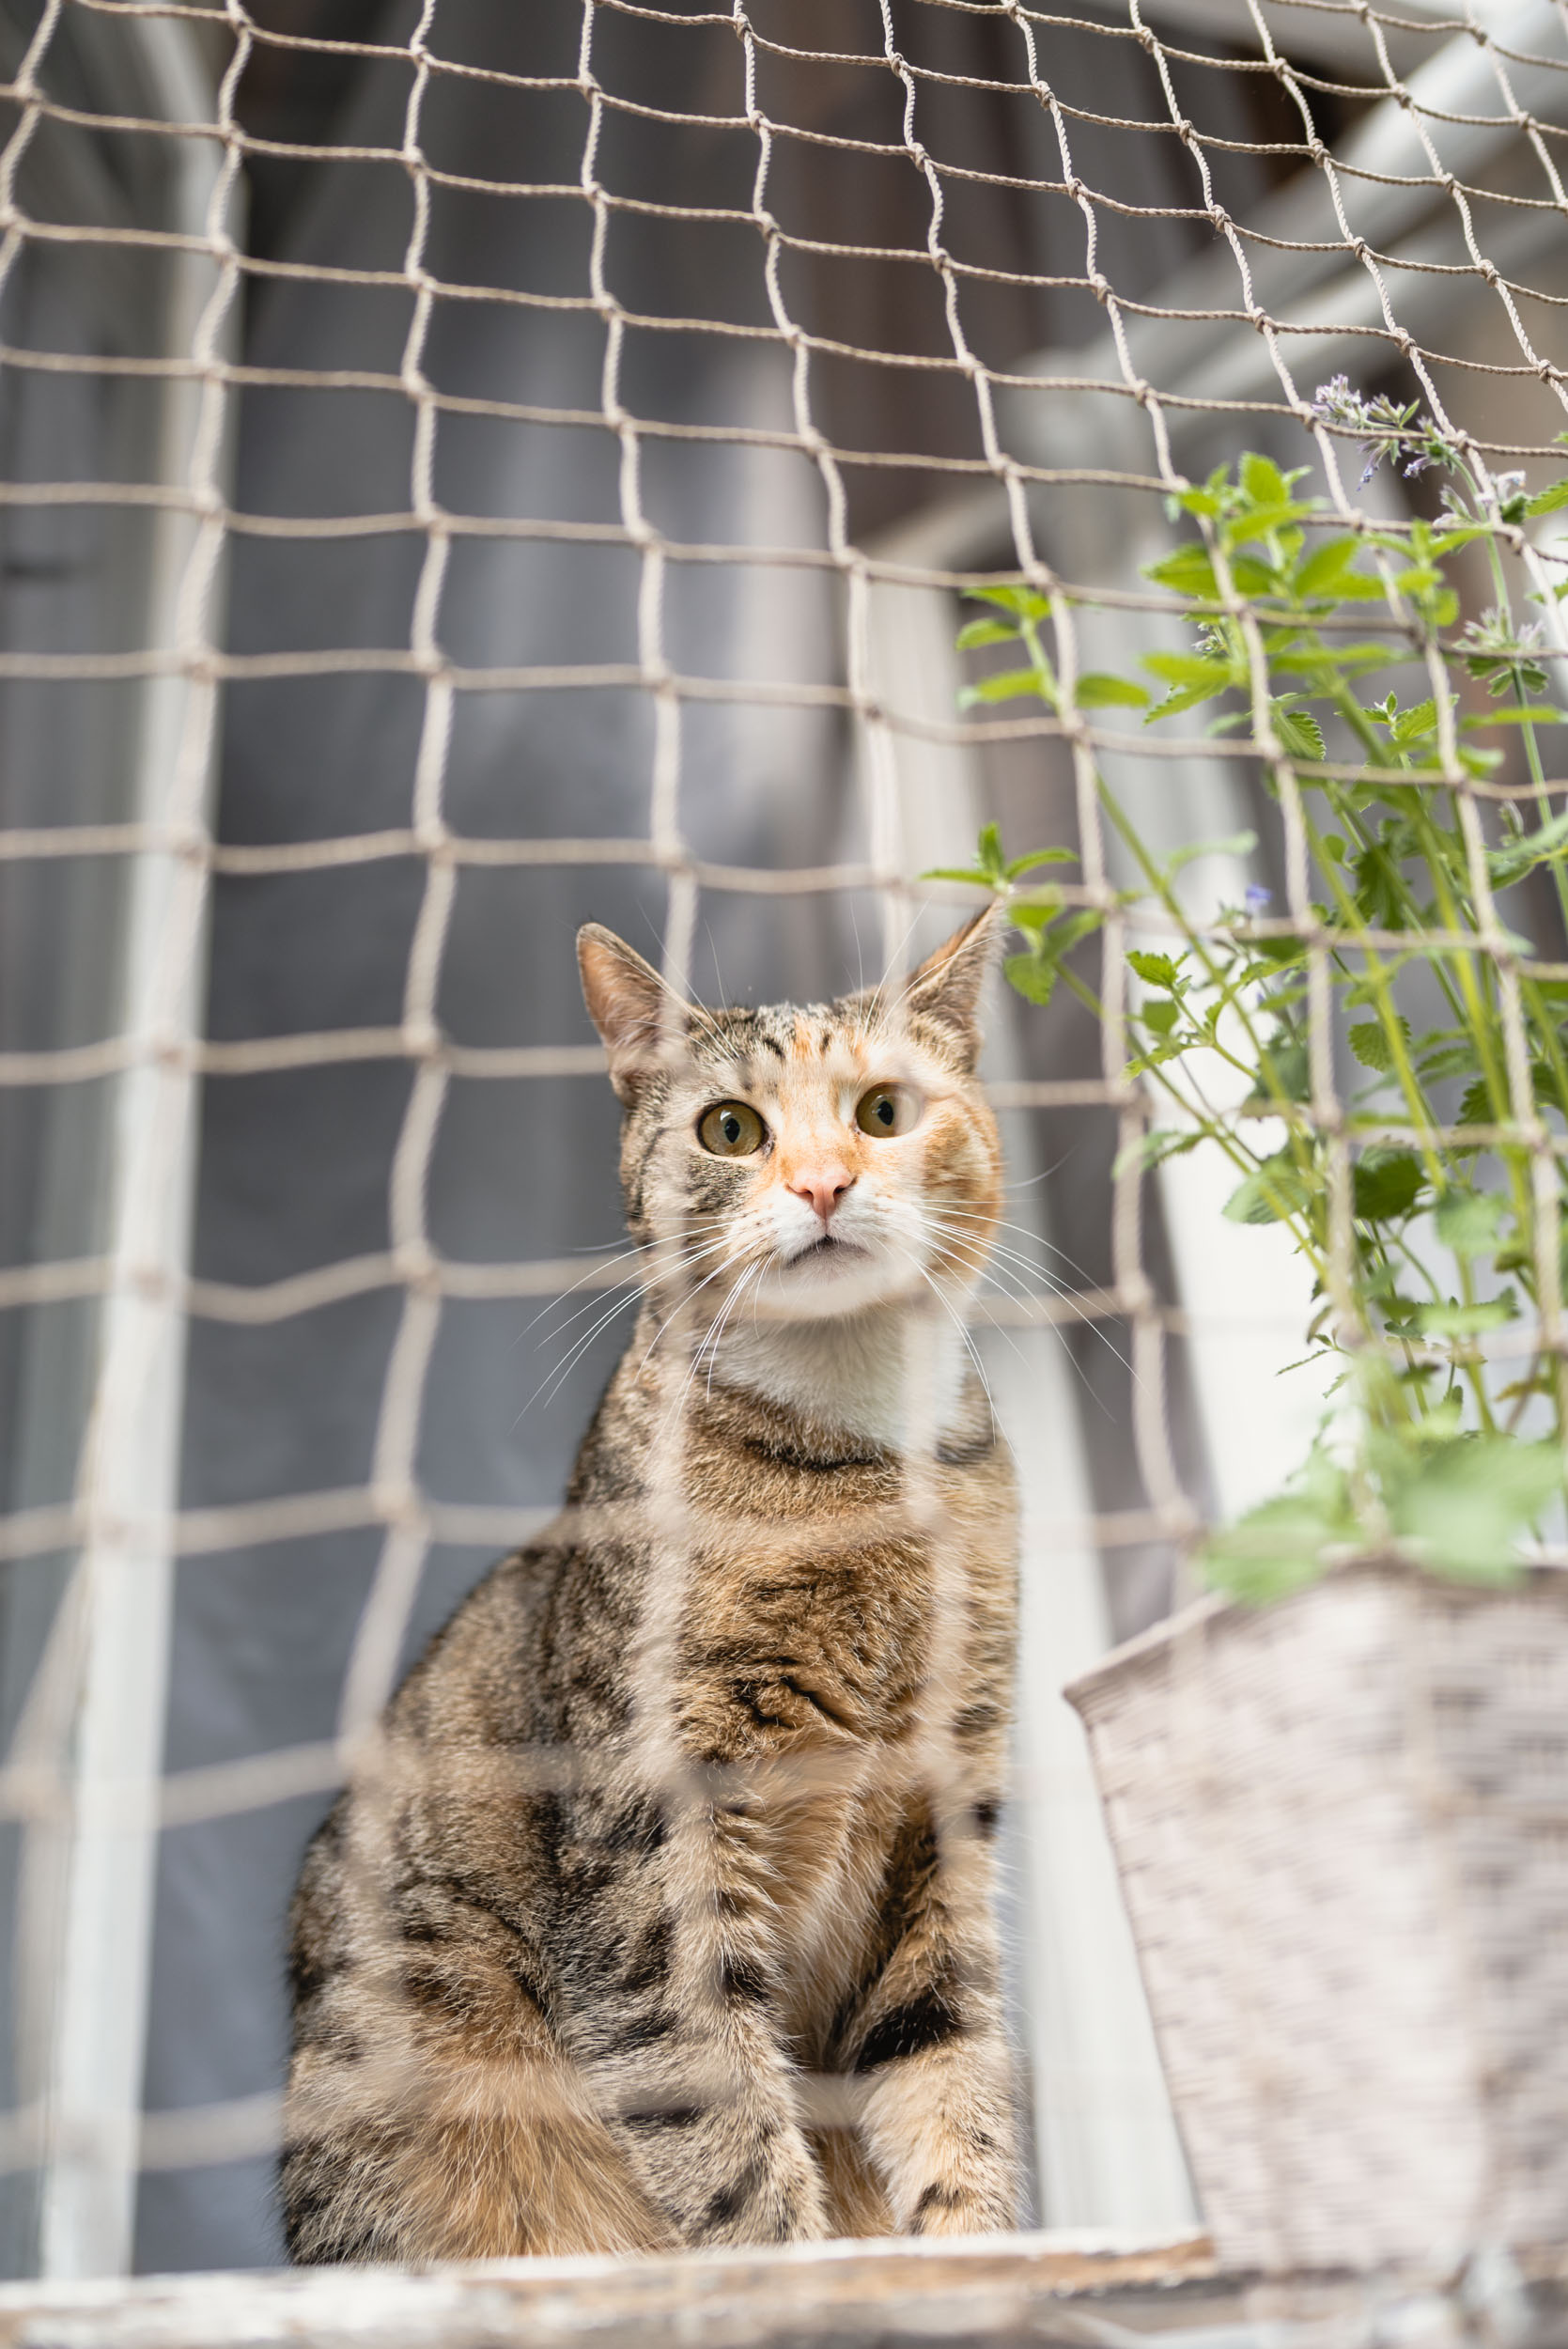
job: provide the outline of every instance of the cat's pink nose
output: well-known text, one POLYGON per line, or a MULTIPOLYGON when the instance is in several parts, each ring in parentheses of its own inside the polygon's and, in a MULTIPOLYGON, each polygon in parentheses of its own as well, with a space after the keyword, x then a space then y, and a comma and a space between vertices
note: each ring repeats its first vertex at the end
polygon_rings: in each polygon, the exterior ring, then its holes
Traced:
POLYGON ((855 1176, 840 1164, 829 1164, 796 1174, 787 1184, 791 1193, 807 1201, 826 1225, 837 1206, 852 1186, 855 1176))

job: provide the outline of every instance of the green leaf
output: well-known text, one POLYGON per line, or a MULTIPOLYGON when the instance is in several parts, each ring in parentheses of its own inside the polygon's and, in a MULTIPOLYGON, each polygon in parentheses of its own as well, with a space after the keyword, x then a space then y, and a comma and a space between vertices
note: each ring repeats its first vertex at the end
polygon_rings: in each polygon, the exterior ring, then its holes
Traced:
POLYGON ((1057 688, 1051 673, 1044 668, 1031 668, 996 673, 963 690, 958 696, 960 708, 996 703, 1032 693, 1055 708, 1057 699, 1057 688))
POLYGON ((1172 997, 1157 997, 1145 1003, 1138 1015, 1150 1031, 1162 1038, 1170 1036, 1181 1016, 1181 1003, 1172 997))
POLYGON ((1181 965, 1170 956, 1133 948, 1126 954, 1126 959, 1131 968, 1149 985, 1173 990, 1182 977, 1181 965))
POLYGON ((1315 1579, 1324 1569, 1326 1549, 1354 1543, 1358 1532, 1345 1472, 1316 1450, 1292 1489, 1251 1509, 1235 1525, 1210 1538, 1199 1559, 1205 1579, 1213 1587, 1246 1604, 1262 1604, 1278 1599, 1315 1579))
MULTIPOLYGON (((1380 1022, 1358 1024, 1349 1030, 1348 1040, 1351 1051, 1360 1065, 1377 1073, 1387 1074, 1393 1066, 1392 1047, 1386 1029, 1380 1022)), ((1405 1041, 1409 1038, 1409 1022, 1401 1017, 1398 1026, 1405 1041)))
POLYGON ((1111 1169, 1113 1179, 1134 1167, 1146 1172, 1171 1159, 1188 1154, 1208 1138, 1202 1129, 1151 1128, 1118 1153, 1111 1169))
POLYGON ((1285 481, 1278 467, 1267 457, 1250 451, 1240 459, 1240 477, 1242 488, 1255 507, 1289 504, 1289 491, 1285 481))
POLYGON ((1387 726, 1392 740, 1401 745, 1416 742, 1435 733, 1436 724, 1436 703, 1428 698, 1399 712, 1389 721, 1384 713, 1369 712, 1387 726))
POLYGON ((1532 518, 1557 511, 1568 506, 1568 475, 1528 499, 1525 509, 1526 515, 1532 518))
POLYGON ((965 591, 968 599, 984 602, 1013 614, 1022 620, 1037 620, 1049 615, 1050 605, 1048 598, 1020 582, 969 589, 965 591))
POLYGON ((1167 684, 1179 687, 1203 686, 1219 692, 1234 682, 1246 682, 1246 669, 1242 663, 1203 655, 1171 651, 1157 651, 1142 657, 1141 666, 1167 684))
POLYGON ((1147 706, 1150 697, 1146 690, 1135 682, 1107 673, 1090 672, 1078 678, 1074 697, 1080 708, 1121 706, 1140 708, 1147 706))
POLYGON ((1403 1487, 1390 1496, 1394 1532, 1417 1547, 1427 1565, 1462 1579, 1503 1582, 1517 1571, 1511 1545, 1518 1530, 1534 1519, 1563 1488, 1563 1455, 1557 1443, 1523 1443, 1505 1435, 1474 1434, 1454 1439, 1425 1455, 1403 1487))
POLYGON ((1213 600, 1219 594, 1210 556, 1202 542, 1194 541, 1184 545, 1157 562, 1142 567, 1144 575, 1157 583, 1184 596, 1213 600))
POLYGON ((1326 597, 1339 598, 1343 580, 1353 570, 1360 552, 1360 539, 1355 536, 1342 536, 1321 543, 1298 564, 1294 574, 1293 584, 1296 594, 1303 600, 1326 597))
POLYGON ((1282 1034, 1271 1039, 1266 1049, 1266 1066, 1260 1066, 1258 1087, 1248 1098, 1246 1107, 1260 1110, 1277 1106, 1281 1098, 1304 1103, 1311 1096, 1309 1048, 1304 1040, 1282 1034))
POLYGON ((1178 1038, 1157 1045, 1151 1042, 1148 1049, 1130 1059, 1126 1065, 1126 1075, 1130 1079, 1182 1057, 1189 1048, 1190 1039, 1178 1038))
POLYGON ((1009 860, 1003 868, 1003 878, 1011 881, 1029 871, 1042 865, 1063 863, 1078 863, 1078 852, 1066 847, 1056 846, 1009 860))
POLYGON ((1239 546, 1258 540, 1312 514, 1313 506, 1286 498, 1235 516, 1223 525, 1227 546, 1239 546))
POLYGON ((1265 599, 1281 593, 1278 576, 1268 565, 1242 552, 1230 554, 1229 563, 1233 583, 1239 593, 1251 599, 1265 599))
POLYGON ((1335 591, 1338 601, 1386 601, 1386 592, 1380 579, 1361 573, 1350 573, 1339 583, 1335 591))
POLYGON ((1458 1108, 1455 1123, 1462 1126, 1490 1126, 1500 1121, 1496 1115, 1489 1084, 1483 1077, 1478 1077, 1466 1090, 1458 1108))
POLYGON ((989 887, 993 885, 994 876, 982 868, 926 868, 919 877, 924 879, 938 879, 989 887))
POLYGON ((1547 705, 1492 709, 1484 714, 1464 717, 1459 723, 1466 733, 1485 731, 1498 724, 1558 724, 1568 723, 1568 713, 1547 705))
POLYGON ((1467 545, 1493 536, 1493 525, 1487 521, 1459 526, 1440 533, 1431 543, 1431 552, 1435 558, 1442 558, 1467 545))
POLYGON ((1010 920, 1019 929, 1042 932, 1049 928, 1061 911, 1063 902, 1060 891, 1053 889, 1042 889, 1026 896, 1015 896, 1009 901, 1008 911, 1010 920))
POLYGON ((1368 1150, 1352 1167, 1353 1212, 1358 1220, 1368 1222, 1400 1221, 1410 1213, 1425 1183, 1425 1174, 1421 1160, 1413 1152, 1392 1149, 1368 1150))
POLYGON ((1059 972, 1057 959, 1053 957, 1042 957, 1032 954, 1020 954, 1006 957, 1003 967, 1007 982, 1026 1000, 1042 1006, 1048 1003, 1054 991, 1059 972))
POLYGON ((1416 1314, 1416 1326, 1422 1335, 1431 1337, 1467 1338, 1505 1325, 1518 1317, 1517 1298, 1512 1289, 1496 1299, 1465 1305, 1452 1299, 1443 1303, 1423 1304, 1416 1314))
POLYGON ((1003 622, 982 618, 970 621, 962 627, 955 641, 956 650, 965 651, 1017 641, 1018 630, 1003 622))
POLYGON ((1096 907, 1078 910, 1061 921, 1050 936, 1051 950, 1059 957, 1067 953, 1071 948, 1101 926, 1104 917, 1102 910, 1096 907))
POLYGON ((1494 879, 1504 885, 1517 879, 1540 863, 1559 853, 1568 842, 1568 810, 1564 810, 1534 832, 1520 834, 1487 854, 1487 863, 1494 879))
POLYGON ((1473 1072, 1477 1061, 1473 1040, 1467 1039, 1441 1044, 1421 1055, 1418 1068, 1424 1082, 1431 1083, 1473 1072))
POLYGON ((1272 711, 1276 731, 1288 755, 1320 761, 1325 755, 1325 741, 1319 723, 1311 712, 1300 708, 1283 708, 1275 704, 1272 711))
POLYGON ((1218 689, 1209 689, 1199 686, 1190 686, 1186 688, 1172 689, 1158 705, 1150 709, 1144 718, 1145 724, 1175 716, 1216 698, 1218 689))
POLYGON ((1495 1249, 1508 1207, 1506 1200, 1496 1194, 1452 1190, 1436 1204, 1436 1223, 1439 1240, 1457 1255, 1467 1258, 1486 1255, 1495 1249))
POLYGON ((1305 1206, 1312 1193, 1289 1150, 1281 1150, 1246 1176, 1226 1203, 1222 1212, 1228 1220, 1243 1224, 1263 1225, 1277 1221, 1305 1206))
POLYGON ((1167 502, 1167 509, 1172 521, 1177 511, 1217 519, 1221 511, 1220 500, 1211 489, 1190 489, 1172 493, 1167 502))
POLYGON ((1335 647, 1330 654, 1317 647, 1282 651, 1270 655, 1269 667, 1274 676, 1301 675, 1323 678, 1322 692, 1329 692, 1334 672, 1342 676, 1367 673, 1377 668, 1410 665, 1410 652, 1370 641, 1335 647))
POLYGON ((1042 1005, 1051 1001, 1063 958, 1079 941, 1101 926, 1104 917, 1099 908, 1083 909, 1059 919, 1059 899, 1054 892, 1044 893, 1034 905, 1016 905, 1009 910, 1018 926, 1040 926, 1034 951, 1009 957, 1002 967, 1009 983, 1029 1001, 1042 1005))

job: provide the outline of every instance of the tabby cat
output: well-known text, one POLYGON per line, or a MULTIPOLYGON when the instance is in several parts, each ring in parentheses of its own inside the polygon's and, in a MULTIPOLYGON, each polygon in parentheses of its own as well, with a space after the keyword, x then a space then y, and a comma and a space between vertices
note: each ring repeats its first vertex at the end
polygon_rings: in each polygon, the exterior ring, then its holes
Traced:
POLYGON ((309 1848, 292 1910, 294 2041, 281 2185, 288 2244, 296 2261, 410 2260, 1007 2229, 1017 2220, 1017 2151, 991 1901, 1016 1638, 1016 1503, 1011 1466, 966 1351, 959 1318, 1000 1213, 999 1136, 973 1073, 992 923, 981 915, 906 980, 823 1005, 708 1010, 680 1003, 631 949, 594 925, 578 941, 584 988, 624 1110, 621 1179, 644 1286, 638 1325, 581 1448, 562 1517, 481 1581, 405 1681, 358 1773, 309 1848))

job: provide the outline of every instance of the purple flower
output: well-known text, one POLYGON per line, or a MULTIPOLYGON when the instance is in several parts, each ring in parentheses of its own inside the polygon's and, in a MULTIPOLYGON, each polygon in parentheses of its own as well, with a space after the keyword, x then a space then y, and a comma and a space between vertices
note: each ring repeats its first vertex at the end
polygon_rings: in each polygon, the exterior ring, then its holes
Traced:
POLYGON ((1258 884, 1249 884, 1245 892, 1245 901, 1247 911, 1255 915, 1265 913, 1272 902, 1272 892, 1267 888, 1258 884))
POLYGON ((1312 410, 1317 420, 1348 428, 1360 437, 1364 467, 1358 486, 1364 489, 1386 458, 1392 463, 1402 460, 1405 477, 1415 477, 1435 463, 1445 461, 1444 447, 1429 416, 1418 416, 1417 402, 1401 407, 1382 394, 1369 400, 1340 373, 1319 386, 1312 410), (1412 453, 1412 439, 1418 443, 1412 453))
POLYGON ((1343 421, 1356 423, 1360 421, 1361 405, 1358 396, 1353 394, 1346 375, 1341 372, 1318 387, 1313 405, 1313 412, 1325 422, 1343 421))

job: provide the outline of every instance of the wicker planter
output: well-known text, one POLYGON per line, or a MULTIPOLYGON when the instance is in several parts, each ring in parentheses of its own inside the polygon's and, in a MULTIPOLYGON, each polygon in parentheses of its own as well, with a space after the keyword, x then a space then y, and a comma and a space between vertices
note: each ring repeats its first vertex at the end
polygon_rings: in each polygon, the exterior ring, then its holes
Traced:
POLYGON ((1481 2242, 1530 2246, 1568 2240, 1568 1577, 1540 1573, 1508 1592, 1479 1592, 1384 1566, 1355 1566, 1262 1611, 1209 1601, 1124 1647, 1066 1691, 1084 1719, 1172 2095, 1209 2225, 1226 2263, 1265 2269, 1443 2263, 1481 2242))

